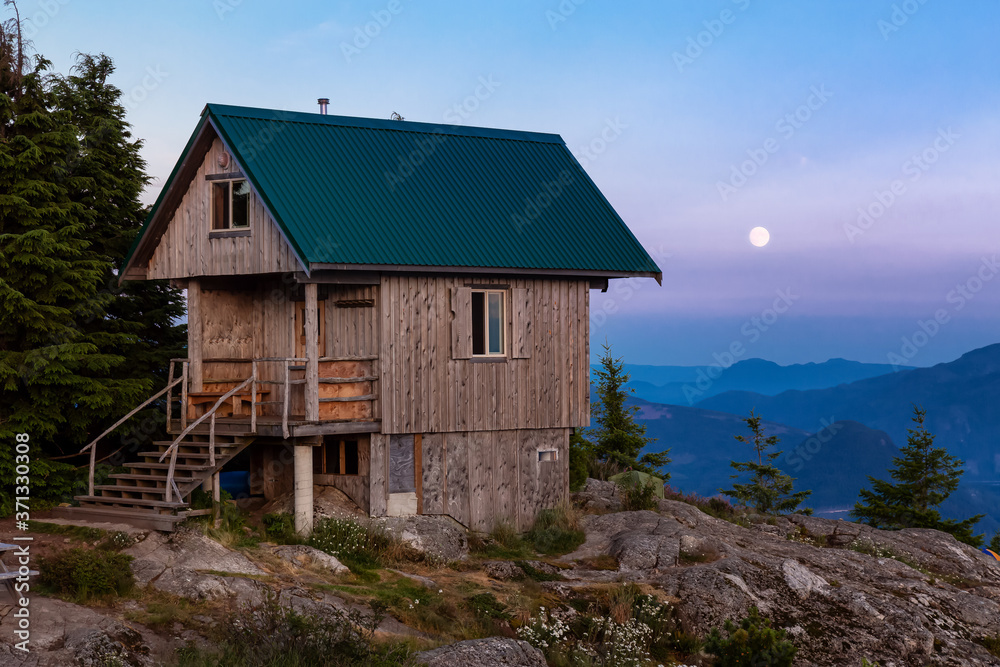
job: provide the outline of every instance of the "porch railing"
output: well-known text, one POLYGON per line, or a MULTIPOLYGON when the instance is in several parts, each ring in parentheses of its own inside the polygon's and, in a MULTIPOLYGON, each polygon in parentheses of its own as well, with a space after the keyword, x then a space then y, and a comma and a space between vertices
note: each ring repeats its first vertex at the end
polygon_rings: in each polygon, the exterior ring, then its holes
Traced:
MULTIPOLYGON (((215 466, 215 431, 217 410, 238 393, 250 387, 250 433, 257 433, 258 406, 279 405, 283 437, 287 439, 290 435, 291 387, 308 382, 306 378, 290 379, 294 365, 307 363, 303 357, 263 357, 258 358, 202 358, 202 364, 221 363, 250 365, 250 377, 230 378, 211 378, 202 382, 220 384, 237 383, 234 387, 224 392, 204 414, 190 422, 188 417, 190 374, 190 358, 170 359, 167 383, 165 387, 136 407, 83 448, 78 453, 90 452, 88 494, 93 497, 97 444, 103 439, 144 408, 166 394, 165 410, 167 430, 171 432, 173 424, 174 389, 180 384, 179 434, 159 458, 160 463, 170 454, 165 496, 168 502, 174 497, 181 498, 174 476, 179 443, 199 425, 209 419, 209 465, 215 466), (261 385, 281 386, 283 390, 280 400, 259 400, 261 385), (261 378, 259 365, 268 363, 283 364, 277 379, 261 378)), ((369 375, 354 377, 318 377, 318 384, 341 384, 379 381, 374 367, 369 375)), ((370 401, 373 405, 379 399, 374 383, 372 393, 358 396, 328 397, 318 398, 319 403, 359 401, 370 401)), ((318 362, 361 361, 377 361, 378 356, 352 356, 348 357, 321 357, 318 362)))

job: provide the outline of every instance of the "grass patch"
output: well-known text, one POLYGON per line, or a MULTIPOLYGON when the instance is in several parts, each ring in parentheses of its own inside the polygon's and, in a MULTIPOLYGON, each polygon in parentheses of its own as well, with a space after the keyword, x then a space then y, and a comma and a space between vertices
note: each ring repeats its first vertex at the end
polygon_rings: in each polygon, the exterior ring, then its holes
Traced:
POLYGON ((89 527, 70 525, 56 524, 32 520, 28 520, 28 526, 29 532, 45 534, 65 536, 77 541, 93 542, 101 539, 105 537, 107 533, 103 530, 89 527))
POLYGON ((561 555, 572 552, 585 541, 586 536, 579 524, 579 515, 573 507, 565 502, 552 509, 546 509, 539 512, 530 531, 525 535, 525 539, 531 542, 535 550, 539 553, 547 555, 561 555))
POLYGON ((564 580, 561 574, 557 573, 550 574, 531 566, 527 561, 519 560, 514 563, 523 570, 527 578, 534 581, 560 581, 564 580))
POLYGON ((306 540, 294 530, 294 515, 286 513, 269 513, 262 516, 263 531, 265 538, 278 544, 303 544, 306 540))
POLYGON ((617 570, 619 566, 617 559, 613 556, 609 554, 599 554, 601 555, 586 558, 576 561, 582 568, 594 570, 617 570))
POLYGON ((39 582, 44 591, 71 599, 75 602, 80 603, 96 598, 120 596, 127 594, 134 588, 134 578, 130 569, 131 556, 106 550, 93 550, 74 548, 39 558, 39 582))
POLYGON ((987 636, 975 641, 985 648, 992 655, 996 657, 1000 657, 1000 635, 995 635, 991 636, 987 636))
POLYGON ((470 552, 474 554, 485 558, 511 560, 528 558, 533 555, 531 547, 509 522, 499 521, 494 526, 493 530, 487 536, 476 533, 470 533, 469 542, 470 552))
POLYGON ((401 560, 410 560, 418 558, 396 538, 381 528, 370 524, 363 524, 355 520, 346 518, 327 518, 317 522, 307 544, 337 558, 357 576, 365 577, 375 570, 401 560))

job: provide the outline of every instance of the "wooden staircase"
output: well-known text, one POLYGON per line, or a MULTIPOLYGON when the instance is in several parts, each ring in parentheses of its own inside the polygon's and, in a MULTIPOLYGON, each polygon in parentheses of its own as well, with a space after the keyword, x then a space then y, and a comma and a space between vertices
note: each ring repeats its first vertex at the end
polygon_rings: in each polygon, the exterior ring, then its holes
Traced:
POLYGON ((126 523, 137 527, 172 532, 176 524, 189 517, 205 511, 188 509, 190 494, 216 473, 254 440, 253 435, 239 436, 192 432, 178 443, 173 480, 177 491, 167 494, 169 459, 159 460, 171 445, 173 441, 157 441, 153 443, 155 451, 140 452, 141 461, 126 464, 129 472, 109 475, 114 484, 94 485, 93 495, 76 496, 80 507, 65 507, 54 509, 54 515, 65 519, 126 523), (210 440, 214 436, 214 465, 211 461, 210 440))

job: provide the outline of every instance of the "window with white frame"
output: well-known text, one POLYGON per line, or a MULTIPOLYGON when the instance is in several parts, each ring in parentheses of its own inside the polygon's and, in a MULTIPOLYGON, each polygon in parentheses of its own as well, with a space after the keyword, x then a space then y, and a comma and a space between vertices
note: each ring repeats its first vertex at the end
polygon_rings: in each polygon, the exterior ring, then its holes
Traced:
POLYGON ((473 290, 471 294, 472 316, 472 356, 502 356, 506 355, 505 330, 505 312, 506 290, 473 290))
POLYGON ((217 181, 212 183, 212 230, 245 229, 250 227, 250 187, 248 181, 244 179, 217 181))

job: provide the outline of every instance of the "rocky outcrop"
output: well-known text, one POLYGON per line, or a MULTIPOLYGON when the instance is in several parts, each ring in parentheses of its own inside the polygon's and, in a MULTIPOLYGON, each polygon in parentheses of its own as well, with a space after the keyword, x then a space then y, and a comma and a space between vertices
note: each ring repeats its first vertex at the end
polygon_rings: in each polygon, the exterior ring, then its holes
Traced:
POLYGON ((31 605, 31 632, 29 652, 19 651, 5 641, 11 637, 14 624, 11 606, 0 606, 0 629, 4 638, 0 643, 0 664, 21 667, 63 667, 76 664, 81 667, 100 667, 111 664, 133 667, 144 667, 163 664, 174 657, 174 653, 183 643, 162 638, 143 626, 136 624, 127 624, 97 610, 56 599, 34 596, 31 605))
POLYGON ((283 560, 295 566, 300 567, 312 565, 333 574, 345 574, 350 570, 333 556, 307 545, 278 545, 270 548, 271 552, 283 560))
POLYGON ((623 512, 583 517, 587 540, 577 551, 563 558, 566 562, 608 554, 618 559, 618 577, 649 582, 678 600, 678 613, 686 629, 703 635, 726 619, 739 619, 754 605, 795 638, 802 665, 860 665, 862 658, 882 664, 999 665, 1000 661, 976 642, 1000 634, 1000 566, 977 550, 937 531, 910 529, 891 533, 852 523, 799 516, 748 528, 708 516, 689 504, 661 499, 658 512, 623 512))
POLYGON ((378 525, 416 551, 443 562, 448 562, 465 559, 469 552, 467 531, 461 524, 446 516, 419 515, 402 517, 385 517, 376 520, 378 525))
POLYGON ((142 541, 123 552, 134 557, 131 565, 137 584, 141 586, 149 585, 164 592, 195 600, 213 600, 233 597, 240 602, 258 603, 261 599, 266 586, 246 576, 226 576, 230 575, 252 575, 261 576, 267 574, 242 554, 228 549, 194 529, 183 529, 171 534, 152 532, 142 541))
POLYGON ((463 641, 436 649, 417 653, 416 658, 417 663, 434 667, 465 667, 472 665, 479 667, 546 667, 546 662, 542 653, 524 641, 507 638, 492 637, 484 639, 463 641))

